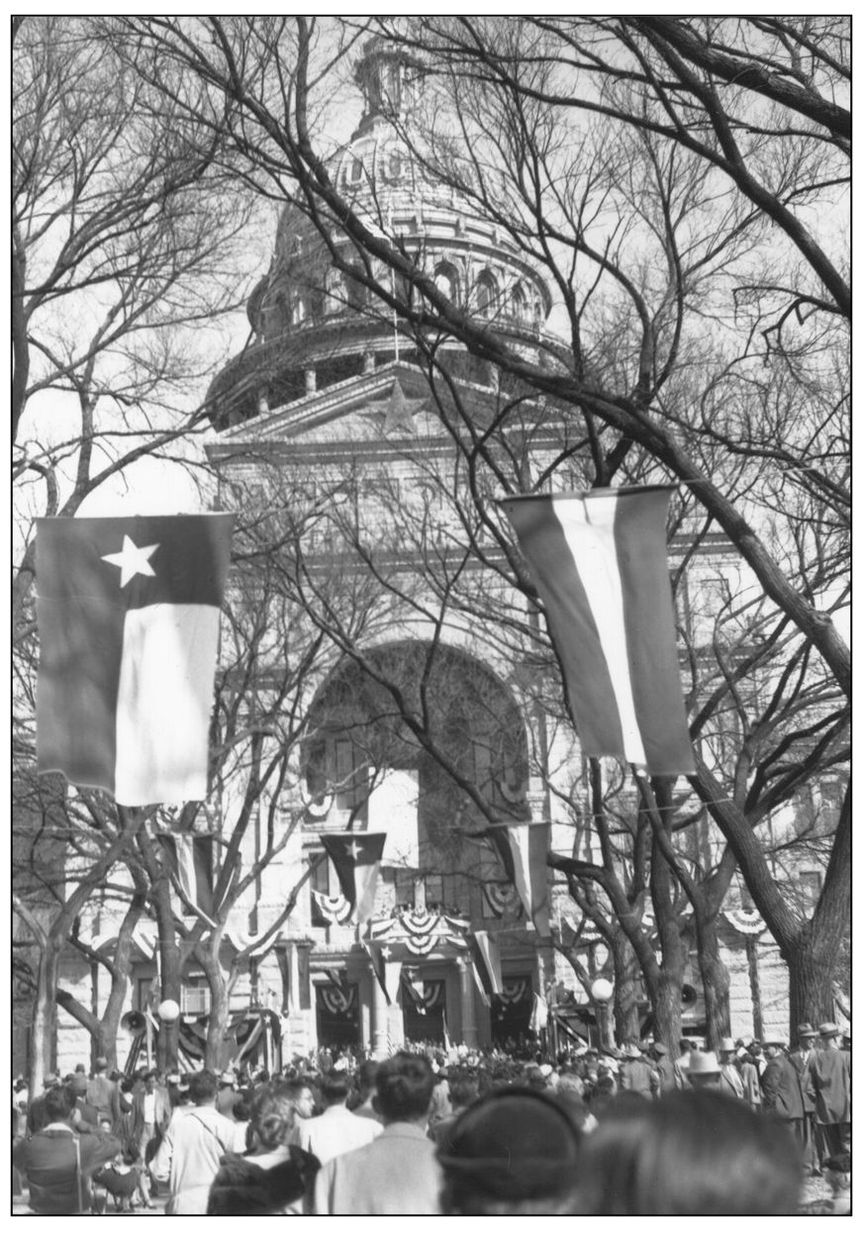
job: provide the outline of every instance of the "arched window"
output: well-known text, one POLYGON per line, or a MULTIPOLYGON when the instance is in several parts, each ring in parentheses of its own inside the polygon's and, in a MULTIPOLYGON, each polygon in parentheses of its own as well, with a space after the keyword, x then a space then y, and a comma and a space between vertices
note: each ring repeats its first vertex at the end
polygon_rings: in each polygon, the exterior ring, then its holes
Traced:
POLYGON ((308 315, 308 308, 305 297, 298 293, 293 296, 291 303, 291 325, 296 326, 302 324, 306 319, 308 315))
POLYGON ((457 269, 448 263, 442 263, 434 271, 434 282, 439 291, 455 304, 459 304, 459 282, 457 269))
POLYGON ((498 293, 496 280, 489 271, 483 270, 477 279, 476 290, 477 310, 480 316, 491 316, 495 310, 498 293))
POLYGON ((527 305, 527 298, 523 287, 521 283, 517 282, 513 287, 511 291, 511 312, 514 317, 520 320, 524 319, 526 315, 527 305))

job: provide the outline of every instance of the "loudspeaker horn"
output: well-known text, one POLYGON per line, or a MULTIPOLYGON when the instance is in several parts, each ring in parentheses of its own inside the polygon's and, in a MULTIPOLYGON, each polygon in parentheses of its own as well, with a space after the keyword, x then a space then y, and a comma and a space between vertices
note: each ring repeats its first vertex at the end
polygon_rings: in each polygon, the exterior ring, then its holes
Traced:
POLYGON ((131 1010, 124 1014, 121 1019, 120 1024, 121 1028, 135 1035, 142 1033, 146 1027, 146 1018, 144 1014, 139 1011, 131 1010))

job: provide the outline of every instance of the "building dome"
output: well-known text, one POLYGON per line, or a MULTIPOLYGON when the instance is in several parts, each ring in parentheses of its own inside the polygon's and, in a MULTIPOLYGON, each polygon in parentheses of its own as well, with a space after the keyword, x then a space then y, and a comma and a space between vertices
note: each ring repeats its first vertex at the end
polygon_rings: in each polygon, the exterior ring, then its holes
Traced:
MULTIPOLYGON (((355 74, 365 97, 362 117, 349 142, 328 159, 328 170, 337 189, 369 227, 397 240, 459 308, 486 321, 515 345, 535 355, 541 338, 545 352, 563 352, 562 343, 544 329, 552 305, 548 285, 511 238, 476 209, 469 196, 433 173, 416 120, 422 77, 414 60, 377 39, 368 41, 355 74)), ((405 361, 413 358, 410 341, 397 342, 391 313, 364 287, 365 258, 337 226, 326 243, 315 224, 298 205, 289 202, 279 220, 271 269, 255 288, 246 306, 254 340, 218 377, 209 391, 215 424, 222 428, 393 360, 397 352, 405 361), (331 244, 357 277, 334 265, 331 244)), ((453 373, 487 386, 495 383, 488 364, 470 357, 455 339, 442 350, 453 373)), ((401 291, 383 264, 371 261, 372 277, 401 291)))

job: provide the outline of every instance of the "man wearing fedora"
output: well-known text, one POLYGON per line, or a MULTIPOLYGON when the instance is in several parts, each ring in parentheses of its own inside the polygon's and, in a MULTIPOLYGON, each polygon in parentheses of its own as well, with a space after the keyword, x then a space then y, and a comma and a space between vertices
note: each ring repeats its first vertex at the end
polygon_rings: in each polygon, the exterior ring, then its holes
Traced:
POLYGON ((736 1060, 736 1047, 732 1037, 723 1037, 720 1044, 721 1090, 731 1096, 743 1101, 745 1097, 743 1081, 736 1060))
POLYGON ((822 1155, 819 1146, 819 1139, 815 1122, 815 1100, 808 1088, 806 1076, 810 1059, 815 1055, 815 1044, 818 1038, 818 1031, 807 1020, 797 1026, 797 1043, 795 1049, 789 1052, 789 1061, 797 1072, 802 1092, 804 1114, 802 1119, 805 1138, 805 1165, 815 1174, 821 1173, 820 1162, 822 1155))
POLYGON ((695 1089, 707 1089, 719 1091, 722 1085, 722 1070, 715 1053, 711 1051, 703 1051, 692 1049, 689 1055, 689 1061, 687 1067, 687 1078, 691 1087, 695 1089))
POLYGON ((620 1088, 624 1091, 634 1092, 647 1098, 652 1097, 652 1087, 653 1067, 644 1056, 636 1040, 626 1042, 623 1048, 623 1058, 620 1064, 619 1074, 620 1088))
POLYGON ((785 1053, 785 1042, 778 1037, 768 1037, 764 1042, 767 1063, 762 1076, 763 1104, 765 1111, 786 1123, 802 1147, 806 1146, 803 1097, 799 1075, 785 1053))
POLYGON ((820 1048, 809 1061, 806 1074, 805 1086, 815 1104, 815 1117, 822 1134, 825 1156, 851 1152, 851 1068, 850 1055, 839 1048, 840 1027, 834 1022, 825 1022, 819 1026, 820 1048))

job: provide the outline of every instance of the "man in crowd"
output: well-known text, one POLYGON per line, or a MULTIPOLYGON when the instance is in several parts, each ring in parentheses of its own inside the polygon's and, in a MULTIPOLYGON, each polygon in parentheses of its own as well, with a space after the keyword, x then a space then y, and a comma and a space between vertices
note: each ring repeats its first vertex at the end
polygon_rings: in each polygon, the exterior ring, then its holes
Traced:
POLYGON ((677 1088, 686 1090, 689 1086, 688 1072, 693 1043, 690 1039, 684 1038, 679 1041, 679 1055, 673 1065, 675 1080, 677 1088))
POLYGON ((320 1215, 433 1215, 439 1213, 440 1169, 435 1156, 435 1145, 426 1137, 426 1126, 434 1082, 434 1074, 427 1058, 401 1051, 380 1064, 376 1078, 376 1108, 383 1121, 382 1133, 365 1146, 331 1160, 320 1169, 315 1182, 315 1212, 320 1215))
POLYGON ((47 1125, 48 1119, 46 1104, 47 1095, 51 1090, 60 1086, 61 1082, 60 1076, 54 1072, 45 1076, 43 1092, 35 1096, 30 1103, 26 1119, 26 1133, 32 1136, 40 1131, 47 1125))
POLYGON ((804 1105, 799 1075, 785 1053, 782 1040, 769 1037, 764 1043, 766 1066, 761 1079, 763 1095, 763 1106, 766 1112, 786 1123, 804 1150, 805 1144, 804 1117, 804 1105))
POLYGON ((44 1110, 47 1121, 41 1130, 19 1144, 14 1156, 14 1163, 27 1178, 30 1207, 35 1213, 60 1215, 86 1213, 90 1211, 91 1191, 90 1181, 94 1170, 115 1156, 120 1149, 119 1141, 110 1136, 100 1136, 91 1132, 78 1132, 74 1125, 74 1099, 68 1087, 56 1085, 45 1092, 44 1110))
POLYGON ((713 1051, 704 1052, 694 1049, 690 1051, 687 1069, 687 1078, 691 1088, 700 1089, 720 1090, 722 1083, 722 1069, 713 1051))
POLYGON ((849 1053, 839 1048, 840 1028, 835 1022, 825 1022, 819 1026, 820 1048, 809 1061, 805 1081, 805 1087, 814 1103, 816 1121, 821 1130, 826 1157, 851 1152, 851 1065, 849 1053))
POLYGON ((563 1215, 577 1212, 579 1137, 563 1110, 549 1097, 534 1090, 510 1088, 492 1092, 461 1115, 439 1155, 443 1176, 441 1211, 446 1215, 563 1215))
POLYGON ((636 1093, 649 1099, 652 1095, 653 1067, 643 1055, 638 1043, 634 1040, 626 1043, 623 1050, 624 1058, 620 1065, 619 1080, 621 1090, 636 1093))
POLYGON ((374 1060, 364 1060, 357 1069, 354 1076, 355 1090, 355 1104, 351 1107, 352 1111, 357 1117, 370 1119, 380 1124, 380 1118, 374 1108, 375 1081, 379 1064, 374 1060))
POLYGON ((208 1071, 191 1075, 189 1082, 190 1107, 180 1112, 175 1110, 150 1168, 154 1180, 169 1182, 169 1199, 166 1211, 169 1215, 206 1214, 209 1188, 218 1170, 221 1157, 234 1149, 236 1131, 234 1123, 216 1110, 217 1077, 208 1071))
POLYGON ((653 1042, 650 1053, 653 1064, 652 1093, 656 1098, 677 1088, 674 1063, 669 1057, 667 1047, 661 1042, 653 1042))
POLYGON ((479 1075, 470 1069, 450 1069, 448 1076, 449 1081, 450 1101, 452 1108, 451 1114, 429 1125, 428 1134, 438 1147, 445 1145, 449 1138, 449 1134, 460 1114, 477 1100, 479 1095, 479 1075))
POLYGON ((805 1140, 805 1165, 815 1174, 820 1173, 820 1154, 818 1146, 815 1119, 815 1099, 808 1087, 806 1080, 809 1063, 815 1052, 815 1044, 819 1033, 810 1023, 805 1021, 797 1026, 797 1044, 795 1049, 790 1052, 789 1060, 797 1072, 802 1092, 804 1114, 803 1121, 805 1140))
POLYGON ((85 1100, 88 1107, 96 1112, 97 1122, 108 1120, 113 1128, 118 1127, 121 1114, 119 1090, 118 1084, 108 1077, 108 1060, 104 1057, 98 1057, 94 1063, 92 1076, 86 1087, 85 1100))
POLYGON ((720 1050, 721 1082, 721 1090, 743 1102, 745 1097, 742 1077, 736 1061, 736 1048, 732 1037, 721 1038, 720 1050))
POLYGON ((167 1088, 160 1084, 157 1070, 151 1069, 145 1072, 140 1085, 136 1086, 132 1098, 132 1140, 141 1166, 140 1183, 141 1193, 146 1207, 153 1207, 149 1189, 148 1152, 153 1156, 171 1118, 172 1108, 167 1088))
POLYGON ((337 1070, 338 1063, 320 1080, 319 1089, 323 1112, 316 1117, 298 1119, 291 1133, 289 1142, 314 1155, 322 1165, 334 1158, 369 1143, 381 1133, 381 1124, 370 1119, 357 1117, 345 1107, 352 1086, 348 1070, 337 1070))

